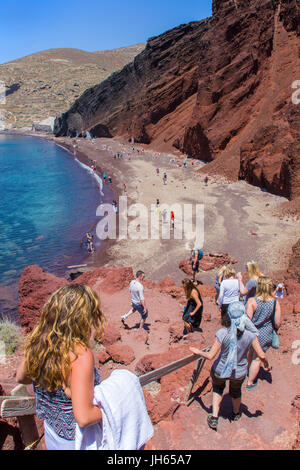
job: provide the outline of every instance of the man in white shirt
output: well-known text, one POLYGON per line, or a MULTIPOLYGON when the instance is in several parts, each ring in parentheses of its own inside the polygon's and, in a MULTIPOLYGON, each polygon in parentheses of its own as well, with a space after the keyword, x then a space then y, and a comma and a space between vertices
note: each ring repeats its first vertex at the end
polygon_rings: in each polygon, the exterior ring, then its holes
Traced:
POLYGON ((148 311, 146 308, 144 296, 144 288, 142 283, 145 277, 144 272, 138 271, 136 275, 136 279, 130 282, 130 291, 132 299, 132 307, 130 311, 126 314, 121 317, 121 321, 125 326, 125 319, 133 313, 137 311, 141 315, 141 319, 140 328, 144 328, 145 321, 148 316, 148 311))

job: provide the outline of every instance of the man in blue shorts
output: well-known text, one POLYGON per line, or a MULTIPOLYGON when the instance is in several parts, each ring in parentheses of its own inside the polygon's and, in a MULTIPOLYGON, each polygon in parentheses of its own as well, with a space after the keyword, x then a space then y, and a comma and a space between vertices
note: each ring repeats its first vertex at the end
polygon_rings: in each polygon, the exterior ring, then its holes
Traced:
POLYGON ((145 273, 142 271, 138 271, 136 274, 136 279, 130 282, 130 291, 132 299, 132 307, 130 311, 126 314, 121 317, 121 321, 125 326, 125 321, 129 315, 137 311, 141 315, 140 329, 144 327, 145 321, 148 316, 148 311, 145 304, 144 293, 144 288, 142 283, 145 277, 145 273))

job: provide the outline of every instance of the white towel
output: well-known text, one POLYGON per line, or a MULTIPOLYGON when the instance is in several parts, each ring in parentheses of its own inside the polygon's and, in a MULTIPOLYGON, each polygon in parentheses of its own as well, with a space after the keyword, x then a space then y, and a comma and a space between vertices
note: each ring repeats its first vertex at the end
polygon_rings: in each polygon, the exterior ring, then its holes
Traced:
POLYGON ((85 428, 80 428, 77 424, 76 429, 75 450, 138 450, 150 440, 154 434, 154 430, 146 408, 143 391, 138 377, 129 371, 125 370, 114 370, 108 379, 95 386, 94 393, 94 404, 100 406, 102 413, 102 424, 91 425, 85 428))

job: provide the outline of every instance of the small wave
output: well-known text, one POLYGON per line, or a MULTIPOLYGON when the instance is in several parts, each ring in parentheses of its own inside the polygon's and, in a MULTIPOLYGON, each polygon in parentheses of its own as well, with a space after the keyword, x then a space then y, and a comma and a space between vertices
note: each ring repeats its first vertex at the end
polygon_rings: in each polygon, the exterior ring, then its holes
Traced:
POLYGON ((91 168, 87 165, 81 162, 76 158, 75 157, 75 161, 82 167, 92 175, 96 180, 99 186, 101 196, 104 196, 103 189, 103 182, 100 176, 91 168))

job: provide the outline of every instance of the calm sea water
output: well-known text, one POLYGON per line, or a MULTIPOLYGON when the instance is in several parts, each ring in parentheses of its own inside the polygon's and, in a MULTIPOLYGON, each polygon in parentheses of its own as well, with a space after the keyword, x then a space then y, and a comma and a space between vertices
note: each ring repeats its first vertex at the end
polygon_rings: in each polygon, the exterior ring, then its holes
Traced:
POLYGON ((17 284, 23 269, 28 265, 37 264, 47 271, 64 276, 67 265, 81 263, 88 253, 79 245, 84 235, 96 223, 96 209, 101 202, 108 198, 100 190, 101 180, 96 178, 90 170, 75 160, 73 156, 53 143, 31 137, 0 135, 0 313, 12 311, 16 306, 15 296, 17 284))

